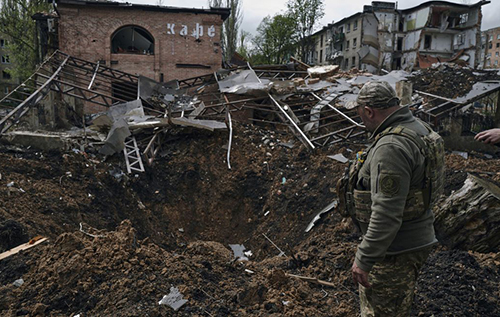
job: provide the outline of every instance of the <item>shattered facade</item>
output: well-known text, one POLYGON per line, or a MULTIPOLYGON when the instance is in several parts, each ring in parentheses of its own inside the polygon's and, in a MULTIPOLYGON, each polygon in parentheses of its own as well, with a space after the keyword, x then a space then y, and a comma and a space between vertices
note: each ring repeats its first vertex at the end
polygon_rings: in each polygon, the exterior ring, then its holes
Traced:
POLYGON ((338 64, 344 70, 355 67, 370 72, 397 70, 397 69, 412 70, 418 68, 426 68, 437 62, 455 62, 475 68, 481 64, 481 8, 490 2, 484 0, 470 5, 460 4, 443 1, 428 1, 410 9, 399 10, 394 2, 373 1, 370 5, 365 5, 362 12, 356 13, 324 28, 321 32, 332 35, 325 41, 329 44, 326 50, 326 58, 329 64, 338 64))

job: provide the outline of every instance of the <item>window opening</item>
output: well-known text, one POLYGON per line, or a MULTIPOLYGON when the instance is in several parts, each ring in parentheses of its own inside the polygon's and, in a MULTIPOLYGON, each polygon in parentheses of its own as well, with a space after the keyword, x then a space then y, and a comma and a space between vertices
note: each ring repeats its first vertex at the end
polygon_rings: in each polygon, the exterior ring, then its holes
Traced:
POLYGON ((432 36, 430 35, 425 35, 424 42, 424 49, 429 49, 431 48, 432 36))
POLYGON ((112 53, 127 54, 141 54, 150 55, 154 54, 154 39, 152 35, 144 29, 136 26, 127 26, 118 30, 112 37, 112 53))

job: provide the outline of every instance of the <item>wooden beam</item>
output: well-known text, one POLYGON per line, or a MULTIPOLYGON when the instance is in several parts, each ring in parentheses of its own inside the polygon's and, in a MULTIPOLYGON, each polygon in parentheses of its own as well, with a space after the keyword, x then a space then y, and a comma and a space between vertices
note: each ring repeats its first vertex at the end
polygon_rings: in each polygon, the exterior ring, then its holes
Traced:
POLYGON ((0 254, 0 260, 4 259, 20 252, 21 251, 29 249, 37 245, 42 243, 47 240, 49 239, 47 238, 42 238, 37 240, 33 239, 26 243, 20 245, 14 248, 4 252, 0 254))

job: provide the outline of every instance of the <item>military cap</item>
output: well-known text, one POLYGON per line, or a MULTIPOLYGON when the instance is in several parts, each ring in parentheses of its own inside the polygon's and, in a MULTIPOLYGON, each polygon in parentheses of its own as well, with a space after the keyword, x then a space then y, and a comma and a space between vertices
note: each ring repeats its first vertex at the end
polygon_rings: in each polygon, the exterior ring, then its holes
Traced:
POLYGON ((370 81, 365 84, 360 91, 356 100, 356 101, 347 102, 344 108, 352 109, 360 105, 383 109, 384 108, 388 108, 399 104, 400 100, 396 95, 395 91, 389 83, 385 81, 370 81))

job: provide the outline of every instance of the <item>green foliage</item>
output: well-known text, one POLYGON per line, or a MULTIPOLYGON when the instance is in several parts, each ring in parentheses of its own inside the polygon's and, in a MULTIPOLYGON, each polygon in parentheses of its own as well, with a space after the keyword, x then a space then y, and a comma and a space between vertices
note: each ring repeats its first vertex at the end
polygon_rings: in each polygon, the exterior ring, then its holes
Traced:
POLYGON ((248 60, 250 56, 250 53, 248 47, 248 42, 251 38, 251 34, 247 31, 241 30, 240 32, 239 43, 238 47, 236 50, 241 56, 248 60))
POLYGON ((283 14, 278 14, 272 17, 268 16, 264 18, 257 29, 257 34, 252 41, 256 48, 257 52, 253 62, 259 64, 280 64, 285 63, 288 58, 292 55, 295 49, 294 44, 296 41, 296 21, 291 15, 283 14))
POLYGON ((268 16, 262 20, 257 30, 257 34, 252 41, 255 47, 253 54, 250 58, 252 64, 282 64, 291 56, 298 52, 300 59, 305 60, 307 53, 314 46, 314 41, 311 36, 315 27, 324 15, 323 8, 324 10, 323 0, 289 0, 287 4, 287 11, 282 14, 278 14, 272 17, 268 16))
POLYGON ((34 13, 50 10, 51 6, 46 0, 1 0, 0 3, 1 6, 0 17, 1 32, 8 38, 9 44, 7 47, 9 53, 11 65, 9 71, 12 77, 24 80, 32 74, 36 66, 36 54, 37 48, 35 45, 35 22, 31 17, 34 13))
POLYGON ((225 60, 229 61, 237 49, 238 45, 238 36, 239 30, 243 17, 241 9, 242 4, 242 0, 209 0, 209 5, 212 7, 221 7, 230 8, 231 12, 228 18, 224 21, 222 29, 221 40, 221 44, 224 55, 225 60))
POLYGON ((310 50, 314 42, 311 36, 313 34, 314 28, 322 17, 324 16, 324 7, 323 0, 289 0, 287 4, 289 14, 296 20, 296 28, 299 44, 299 50, 300 58, 304 60, 308 51, 310 50))

